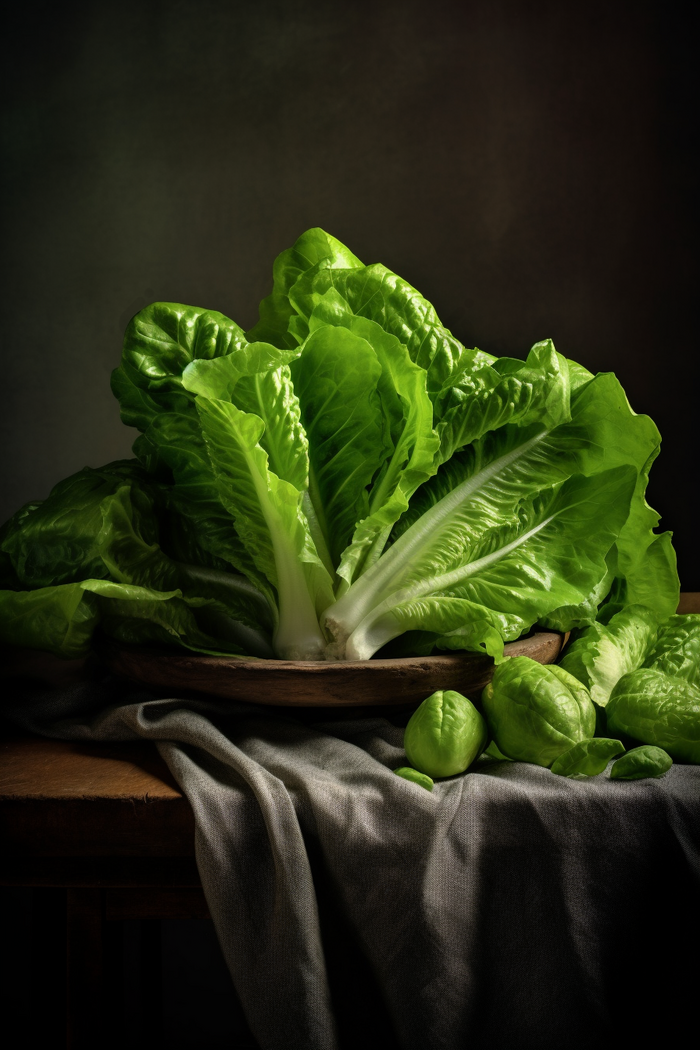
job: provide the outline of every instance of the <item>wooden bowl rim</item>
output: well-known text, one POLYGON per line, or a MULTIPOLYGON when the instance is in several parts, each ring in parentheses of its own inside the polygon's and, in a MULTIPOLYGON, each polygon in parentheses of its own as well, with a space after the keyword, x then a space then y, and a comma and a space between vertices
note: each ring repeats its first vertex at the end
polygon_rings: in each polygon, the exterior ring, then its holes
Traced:
MULTIPOLYGON (((457 651, 419 656, 373 659, 358 661, 303 661, 207 654, 183 649, 171 651, 164 647, 121 644, 113 639, 104 639, 99 647, 121 653, 178 663, 194 661, 202 666, 216 666, 227 665, 233 669, 238 668, 250 670, 317 674, 321 672, 334 675, 349 671, 409 670, 418 667, 460 664, 464 662, 484 661, 491 663, 494 658, 485 652, 467 651, 457 651)), ((547 629, 539 629, 504 645, 504 656, 517 655, 518 651, 531 649, 537 642, 553 636, 561 638, 560 652, 570 634, 547 629)))

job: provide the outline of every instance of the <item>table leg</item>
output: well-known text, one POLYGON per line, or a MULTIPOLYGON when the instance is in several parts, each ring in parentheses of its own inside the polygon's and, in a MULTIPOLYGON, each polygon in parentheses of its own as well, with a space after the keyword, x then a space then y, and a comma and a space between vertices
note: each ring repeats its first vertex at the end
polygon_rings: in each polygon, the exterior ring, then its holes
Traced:
POLYGON ((31 974, 31 983, 41 1005, 39 1009, 34 1009, 26 1024, 37 1046, 61 1048, 64 1044, 65 1034, 66 930, 66 890, 62 888, 42 887, 32 889, 31 974))
POLYGON ((100 1044, 102 1028, 103 1000, 103 956, 104 924, 103 891, 96 888, 68 888, 67 893, 67 942, 66 1041, 68 1050, 92 1050, 100 1044))
POLYGON ((144 1045, 151 1046, 160 1039, 163 1025, 162 1008, 162 962, 161 923, 159 919, 141 920, 140 982, 141 988, 141 1020, 144 1045))

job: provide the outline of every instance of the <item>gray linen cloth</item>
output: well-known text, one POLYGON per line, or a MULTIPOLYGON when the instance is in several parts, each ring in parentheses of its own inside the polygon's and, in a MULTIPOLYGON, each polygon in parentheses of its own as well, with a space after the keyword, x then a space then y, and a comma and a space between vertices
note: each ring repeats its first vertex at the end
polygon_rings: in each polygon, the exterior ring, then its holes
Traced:
POLYGON ((152 739, 195 811, 197 864, 218 937, 251 1029, 262 1050, 329 1050, 358 1045, 406 1050, 460 1050, 467 1047, 512 1050, 588 1047, 606 1037, 625 1033, 643 1047, 655 1024, 691 1015, 696 977, 679 954, 683 943, 697 943, 700 866, 700 767, 676 765, 659 780, 610 781, 608 772, 587 781, 566 780, 534 765, 480 759, 468 773, 436 783, 433 793, 392 774, 405 760, 402 725, 386 717, 327 720, 204 698, 155 699, 108 678, 57 690, 17 682, 4 713, 32 731, 59 738, 110 741, 152 739))

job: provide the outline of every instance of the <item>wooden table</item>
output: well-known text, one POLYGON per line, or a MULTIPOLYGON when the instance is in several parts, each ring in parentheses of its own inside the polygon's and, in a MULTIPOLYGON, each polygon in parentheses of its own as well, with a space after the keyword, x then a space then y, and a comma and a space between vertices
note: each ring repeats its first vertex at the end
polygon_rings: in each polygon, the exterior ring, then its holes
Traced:
POLYGON ((4 885, 35 887, 33 929, 34 980, 42 986, 44 1046, 77 1048, 105 1046, 102 1018, 111 1012, 121 981, 117 940, 123 920, 141 920, 141 967, 150 972, 149 995, 143 999, 142 1033, 156 1035, 160 1026, 159 988, 159 919, 209 917, 194 858, 194 823, 192 811, 151 742, 94 745, 50 740, 7 732, 0 744, 0 827, 4 856, 0 881, 4 885))
MULTIPOLYGON (((158 970, 157 920, 171 918, 206 918, 208 914, 194 858, 194 822, 192 812, 151 742, 92 744, 48 740, 10 731, 0 743, 0 829, 5 855, 0 882, 7 886, 35 887, 37 955, 43 961, 42 995, 47 1023, 64 1020, 66 1045, 73 1050, 100 1045, 96 1038, 108 992, 119 988, 119 975, 113 972, 113 954, 109 947, 119 920, 137 919, 144 923, 145 966, 158 970), (66 997, 55 974, 63 965, 66 981, 66 997)), ((158 1030, 158 995, 150 995, 144 1018, 144 1032, 158 1030)), ((679 612, 700 612, 700 592, 682 594, 679 612)), ((62 1045, 47 1029, 44 1046, 62 1045)))

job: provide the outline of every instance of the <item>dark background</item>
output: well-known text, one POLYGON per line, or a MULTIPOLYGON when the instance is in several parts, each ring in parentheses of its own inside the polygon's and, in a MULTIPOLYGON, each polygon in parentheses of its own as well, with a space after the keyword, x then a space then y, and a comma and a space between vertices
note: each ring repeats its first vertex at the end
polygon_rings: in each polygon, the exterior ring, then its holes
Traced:
POLYGON ((683 587, 700 589, 700 568, 691 510, 698 443, 695 426, 698 374, 693 311, 697 275, 691 228, 694 28, 674 4, 491 0, 373 0, 340 4, 311 0, 139 2, 104 0, 97 4, 23 4, 6 42, 2 385, 2 519, 80 467, 127 456, 134 434, 121 425, 108 382, 129 316, 155 298, 216 308, 248 328, 270 286, 272 260, 306 228, 318 224, 342 239, 365 262, 382 261, 420 289, 463 343, 522 357, 533 342, 551 335, 558 349, 595 370, 615 370, 637 411, 652 414, 665 438, 654 473, 649 498, 675 533, 683 587))

